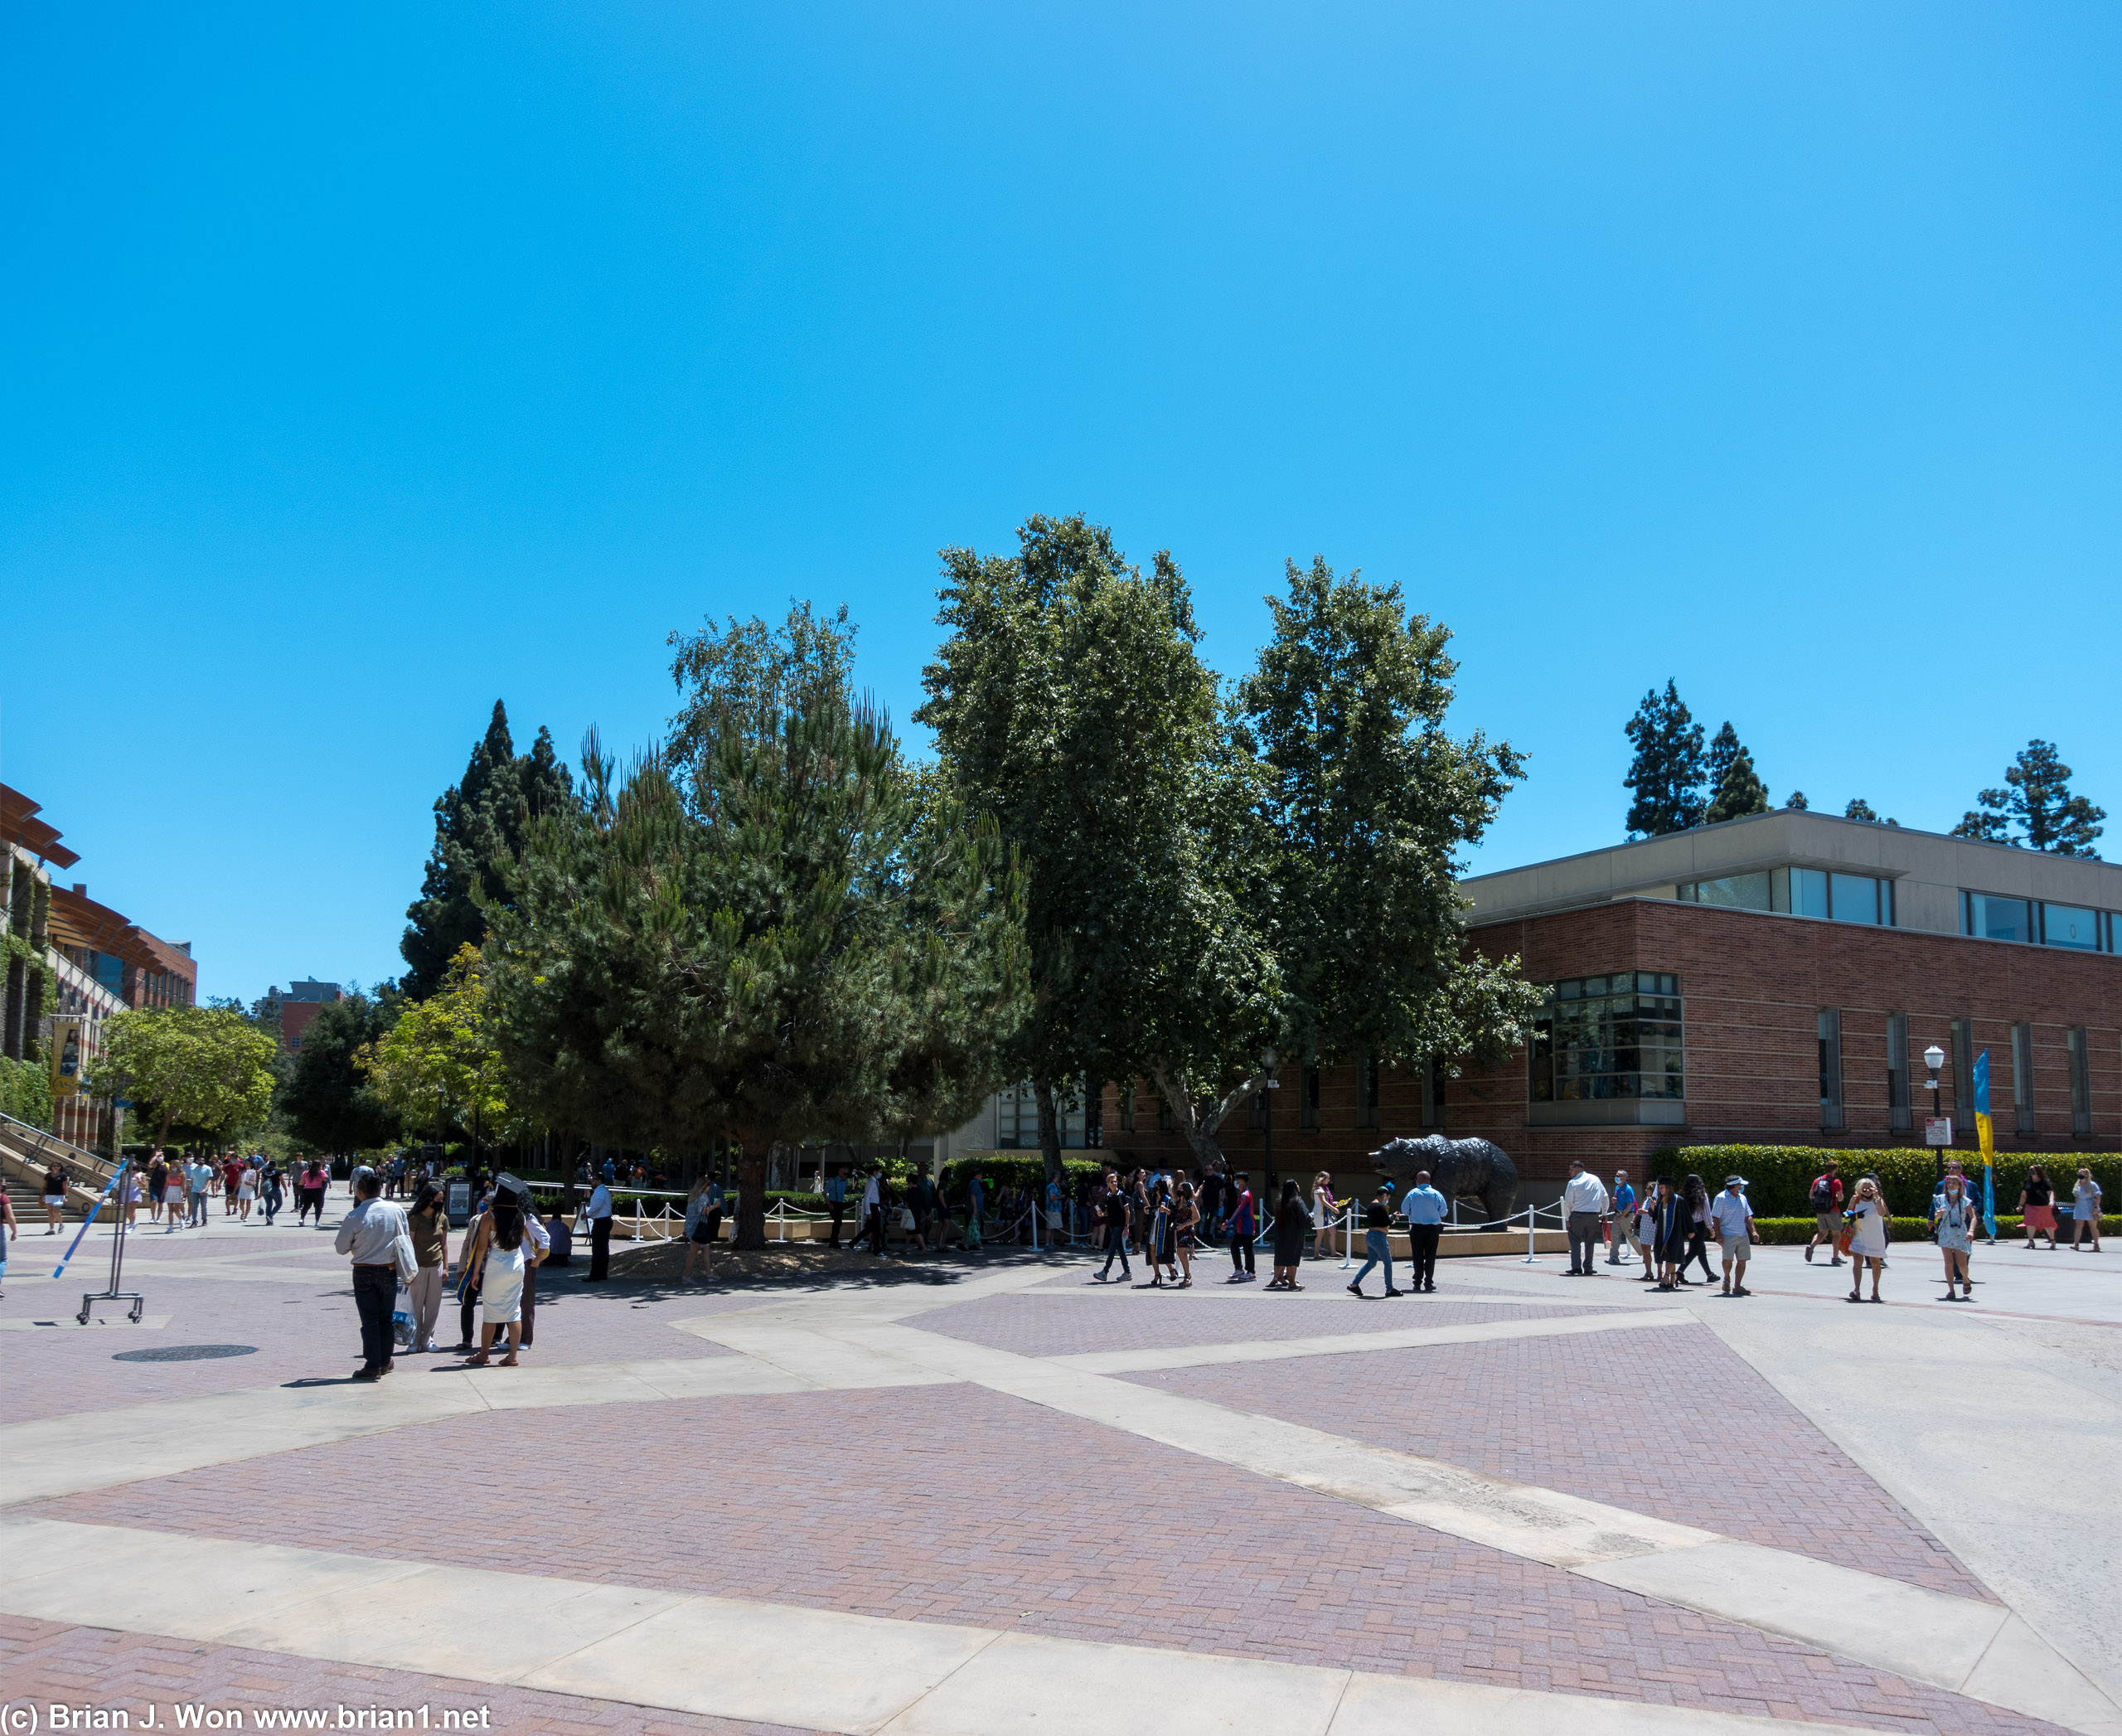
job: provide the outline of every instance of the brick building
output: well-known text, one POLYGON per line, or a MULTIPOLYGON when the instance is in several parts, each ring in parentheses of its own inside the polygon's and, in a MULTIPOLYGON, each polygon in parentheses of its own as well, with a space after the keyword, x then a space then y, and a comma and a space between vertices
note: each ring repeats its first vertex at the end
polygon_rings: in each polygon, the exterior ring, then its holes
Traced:
MULTIPOLYGON (((1606 1166, 1677 1143, 1779 1142, 1874 1147, 1921 1142, 1932 1103, 1924 1050, 1940 1050, 1937 1103, 1961 1149, 1974 1146, 1969 1076, 1975 1055, 1989 1051, 1995 1137, 2003 1150, 2069 1152, 2122 1149, 2122 866, 1786 810, 1464 880, 1470 945, 1494 957, 1519 955, 1526 977, 1550 988, 1530 1045, 1493 1069, 1381 1073, 1353 1065, 1286 1072, 1272 1108, 1275 1169, 1285 1176, 1326 1169, 1354 1182, 1368 1173, 1364 1154, 1396 1134, 1490 1137, 1515 1157, 1533 1198, 1552 1195, 1574 1157, 1606 1166)), ((1104 1119, 1107 1145, 1175 1159, 1183 1142, 1164 1129, 1151 1089, 1107 1091, 1104 1119)), ((1258 1105, 1223 1138, 1228 1156, 1259 1171, 1267 1135, 1258 1105)))

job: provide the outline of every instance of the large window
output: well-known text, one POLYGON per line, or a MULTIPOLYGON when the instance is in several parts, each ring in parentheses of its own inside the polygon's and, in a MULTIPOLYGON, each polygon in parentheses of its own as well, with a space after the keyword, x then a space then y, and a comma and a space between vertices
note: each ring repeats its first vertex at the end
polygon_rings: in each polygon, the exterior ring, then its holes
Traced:
POLYGON ((1378 1124, 1380 1072, 1378 1062, 1373 1058, 1366 1055, 1359 1057, 1357 1069, 1358 1106, 1358 1125, 1361 1127, 1376 1127, 1378 1124))
POLYGON ((2068 1028, 2067 1037, 2074 1137, 2087 1137, 2092 1132, 2088 1031, 2085 1026, 2072 1026, 2068 1028))
POLYGON ((2023 1022, 2013 1025, 2011 1030, 2013 1064, 2013 1087, 2017 1133, 2029 1136, 2036 1131, 2033 1086, 2032 1029, 2031 1023, 2023 1022))
POLYGON ((1871 925, 1895 925, 1893 880, 1883 878, 1798 867, 1783 867, 1681 884, 1676 890, 1679 900, 1729 908, 1794 914, 1871 925))
POLYGON ((1910 1131, 1912 1126, 1910 1087, 1907 1015, 1897 1012, 1889 1015, 1887 1024, 1888 1096, 1891 1131, 1910 1131))
POLYGON ((1684 1076, 1679 978, 1671 973, 1623 972, 1557 982, 1535 1017, 1529 1058, 1529 1090, 1534 1123, 1679 1122, 1684 1118, 1684 1076))
MULTIPOLYGON (((1035 1088, 1029 1082, 1003 1089, 996 1096, 996 1145, 1000 1149, 1038 1149, 1040 1142, 1035 1088)), ((1059 1142, 1063 1147, 1079 1149, 1098 1142, 1088 1136, 1096 1119, 1087 1115, 1085 1093, 1079 1089, 1073 1092, 1056 1091, 1055 1107, 1059 1142)))
POLYGON ((2107 937, 2100 911, 2045 902, 2040 907, 2042 939, 2046 945, 2082 951, 2105 951, 2107 937))
POLYGON ((1823 1130, 1839 1130, 1845 1126, 1840 1014, 1838 1009, 1820 1009, 1817 1016, 1817 1029, 1820 1126, 1823 1130))
POLYGON ((1974 892, 1964 893, 1964 931, 1969 936, 2027 943, 2033 940, 2033 911, 2030 901, 1974 892))

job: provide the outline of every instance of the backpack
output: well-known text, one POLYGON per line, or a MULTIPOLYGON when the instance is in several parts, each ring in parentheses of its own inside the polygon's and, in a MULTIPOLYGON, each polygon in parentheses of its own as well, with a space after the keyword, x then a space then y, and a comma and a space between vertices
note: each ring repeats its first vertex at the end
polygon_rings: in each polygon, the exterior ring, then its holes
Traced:
POLYGON ((1815 1179, 1810 1191, 1810 1202, 1815 1214, 1835 1210, 1836 1201, 1833 1179, 1824 1174, 1815 1179))

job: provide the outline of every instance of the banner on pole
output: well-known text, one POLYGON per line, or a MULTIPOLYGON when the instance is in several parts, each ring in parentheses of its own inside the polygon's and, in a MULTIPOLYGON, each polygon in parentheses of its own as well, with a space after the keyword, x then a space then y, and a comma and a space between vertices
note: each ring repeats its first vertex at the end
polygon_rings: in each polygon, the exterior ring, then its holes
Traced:
POLYGON ((68 1016, 52 1018, 51 1046, 51 1093, 54 1099, 75 1097, 80 1093, 83 1050, 83 1021, 79 1017, 68 1016))

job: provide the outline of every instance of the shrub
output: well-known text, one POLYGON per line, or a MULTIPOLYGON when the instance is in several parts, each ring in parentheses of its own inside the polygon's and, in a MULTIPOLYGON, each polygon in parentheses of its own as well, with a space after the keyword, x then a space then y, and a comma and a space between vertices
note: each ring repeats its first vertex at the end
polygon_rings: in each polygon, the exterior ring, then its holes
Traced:
MULTIPOLYGON (((1006 1186, 1043 1188, 1045 1178, 1044 1158, 1035 1151, 983 1153, 946 1163, 941 1172, 955 1197, 961 1195, 967 1179, 975 1171, 982 1176, 991 1190, 1006 1186)), ((1079 1176, 1102 1176, 1107 1166, 1104 1157, 1078 1157, 1064 1154, 1063 1162, 1067 1185, 1072 1195, 1079 1176)))
MULTIPOLYGON (((1650 1174, 1669 1176, 1676 1183, 1687 1173, 1696 1173, 1714 1192, 1728 1173, 1743 1176, 1758 1219, 1810 1215, 1810 1186, 1831 1158, 1839 1161, 1847 1186, 1864 1174, 1876 1174, 1890 1207, 1920 1207, 1933 1191, 1939 1155, 1930 1147, 1907 1147, 1870 1150, 1799 1146, 1726 1146, 1666 1147, 1654 1153, 1650 1174)), ((2057 1187, 2059 1205, 2066 1212, 2076 1168, 2090 1167, 2108 1203, 2122 1197, 2122 1157, 2063 1152, 1998 1154, 1994 1167, 1994 1198, 1998 1210, 2016 1209, 2029 1166, 2042 1162, 2057 1187)), ((1979 1200, 1982 1185, 1979 1153, 1955 1149, 1946 1155, 1960 1159, 1979 1200)))
POLYGON ((51 1110, 49 1071, 41 1061, 17 1060, 0 1056, 0 1112, 34 1127, 49 1131, 51 1110))

